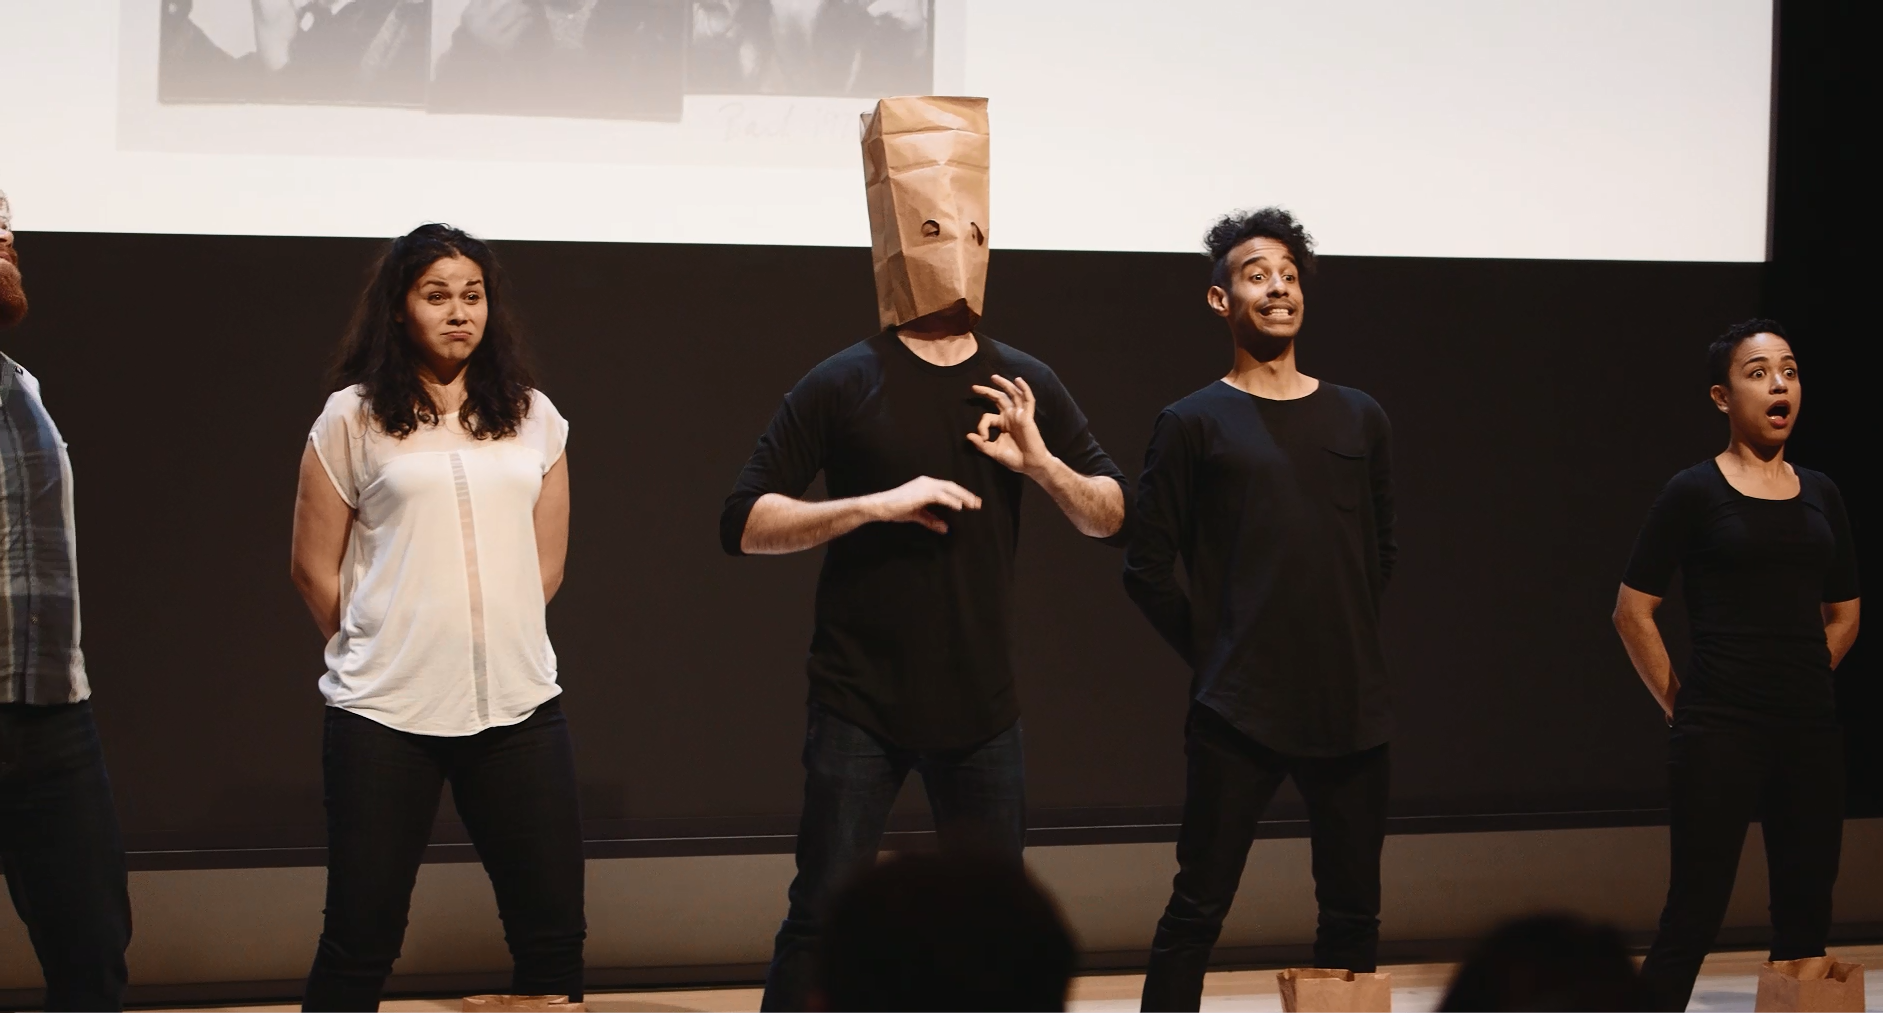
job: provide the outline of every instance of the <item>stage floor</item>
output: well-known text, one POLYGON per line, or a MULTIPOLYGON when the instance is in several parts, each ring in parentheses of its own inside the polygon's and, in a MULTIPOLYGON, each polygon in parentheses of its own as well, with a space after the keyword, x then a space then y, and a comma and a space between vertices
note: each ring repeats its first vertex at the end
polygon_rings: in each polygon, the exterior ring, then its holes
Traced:
MULTIPOLYGON (((587 997, 589 1010, 611 1013, 733 1013, 758 1009, 759 988, 715 988, 694 990, 599 993, 587 997)), ((1752 1011, 1761 951, 1717 953, 1705 963, 1689 1011, 1752 1011)), ((1274 970, 1216 971, 1206 978, 1204 1010, 1277 1011, 1281 1009, 1274 970)), ((1394 1008, 1402 1013, 1434 1010, 1440 1000, 1454 964, 1400 964, 1382 968, 1394 973, 1394 1008)), ((1136 974, 1086 975, 1075 980, 1068 1008, 1077 1011, 1136 1011, 1142 975, 1136 974)), ((381 1010, 453 1013, 461 1008, 457 999, 388 1000, 381 1010)), ((1871 968, 1883 967, 1883 945, 1839 947, 1833 953, 1871 968)), ((1883 972, 1866 977, 1868 1010, 1883 1010, 1883 972)), ((294 1010, 298 1006, 199 1007, 204 1013, 241 1010, 294 1010)))

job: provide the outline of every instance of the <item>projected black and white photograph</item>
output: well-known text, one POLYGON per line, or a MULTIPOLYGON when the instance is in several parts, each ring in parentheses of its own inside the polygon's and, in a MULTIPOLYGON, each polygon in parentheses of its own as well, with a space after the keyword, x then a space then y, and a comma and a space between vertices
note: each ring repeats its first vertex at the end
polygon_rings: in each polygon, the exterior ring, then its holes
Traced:
POLYGON ((434 37, 444 40, 436 62, 427 109, 438 112, 678 121, 682 116, 685 77, 685 28, 688 11, 685 0, 436 0, 434 37))
POLYGON ((160 0, 158 102, 166 104, 305 104, 410 107, 437 113, 678 122, 688 94, 866 98, 927 93, 934 89, 934 0, 160 0))
POLYGON ((159 100, 166 103, 301 103, 420 106, 425 102, 432 29, 432 0, 162 0, 159 100))
POLYGON ((879 97, 929 93, 933 77, 933 0, 693 0, 686 90, 700 94, 756 94, 879 97))

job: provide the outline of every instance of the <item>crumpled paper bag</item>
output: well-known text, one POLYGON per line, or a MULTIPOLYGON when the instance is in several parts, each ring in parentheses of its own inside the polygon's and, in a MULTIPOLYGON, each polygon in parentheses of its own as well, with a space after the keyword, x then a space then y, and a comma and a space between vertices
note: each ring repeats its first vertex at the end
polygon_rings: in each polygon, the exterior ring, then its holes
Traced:
POLYGON ((1796 960, 1763 962, 1758 980, 1754 1010, 1775 1013, 1829 1013, 1845 1011, 1861 1011, 1866 1008, 1863 965, 1838 961, 1830 955, 1796 960))
POLYGON ((1288 968, 1277 973, 1283 1009, 1287 1013, 1390 1013, 1392 1006, 1391 972, 1353 972, 1342 969, 1314 968, 1288 968))
POLYGON ((587 1006, 581 1002, 570 1003, 567 995, 532 995, 486 994, 463 997, 461 1009, 465 1013, 585 1013, 587 1006))
POLYGON ((965 97, 901 97, 881 99, 873 112, 862 116, 862 142, 866 189, 872 233, 872 255, 881 327, 892 327, 963 303, 976 320, 981 316, 988 260, 989 141, 986 99, 965 97))

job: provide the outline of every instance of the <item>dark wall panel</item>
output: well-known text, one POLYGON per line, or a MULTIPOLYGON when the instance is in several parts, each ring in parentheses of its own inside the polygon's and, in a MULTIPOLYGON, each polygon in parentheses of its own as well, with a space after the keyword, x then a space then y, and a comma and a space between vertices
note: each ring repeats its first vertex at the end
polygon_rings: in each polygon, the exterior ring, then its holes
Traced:
MULTIPOLYGON (((1878 100, 1883 67, 1874 57, 1879 9, 1855 0, 1781 0, 1779 7, 1771 250, 1766 311, 1783 322, 1799 355, 1810 390, 1809 423, 1801 426, 1788 451, 1840 479, 1864 573, 1878 574, 1878 538, 1868 523, 1875 493, 1857 477, 1873 468, 1879 436, 1869 351, 1877 336, 1875 236, 1883 225, 1883 205, 1874 196, 1875 159, 1856 124, 1866 122, 1878 100)), ((1883 683, 1876 677, 1877 650, 1860 637, 1837 671, 1838 706, 1846 725, 1852 814, 1883 813, 1883 735, 1876 734, 1878 715, 1883 713, 1883 683)))
MULTIPOLYGON (((1310 284, 1301 358, 1307 372, 1371 391, 1396 423, 1402 566, 1388 596, 1386 633, 1400 716, 1394 810, 1401 817, 1653 808, 1662 798, 1660 723, 1609 629, 1607 611, 1637 524, 1660 483, 1724 439, 1701 385, 1701 349, 1714 332, 1758 309, 1762 266, 1327 258, 1310 284)), ((360 240, 28 234, 20 242, 35 315, 4 347, 40 377, 78 469, 86 644, 125 827, 138 849, 319 845, 319 641, 285 575, 297 454, 327 390, 323 371, 376 244, 360 240)), ((817 556, 729 560, 716 546, 719 503, 781 395, 810 365, 874 329, 868 253, 864 250, 503 243, 517 305, 536 337, 542 385, 572 421, 573 541, 568 580, 551 610, 593 837, 789 832, 798 806, 805 650, 817 556)), ((1032 802, 1040 825, 1167 819, 1181 796, 1181 728, 1188 675, 1123 597, 1116 551, 1086 542, 1036 494, 1027 507, 1019 567, 1022 677, 1032 802)), ((1228 359, 1224 330, 1201 304, 1207 265, 1195 256, 1003 251, 994 258, 986 329, 1052 363, 1079 399, 1103 444, 1134 475, 1157 409, 1220 375, 1228 359)))

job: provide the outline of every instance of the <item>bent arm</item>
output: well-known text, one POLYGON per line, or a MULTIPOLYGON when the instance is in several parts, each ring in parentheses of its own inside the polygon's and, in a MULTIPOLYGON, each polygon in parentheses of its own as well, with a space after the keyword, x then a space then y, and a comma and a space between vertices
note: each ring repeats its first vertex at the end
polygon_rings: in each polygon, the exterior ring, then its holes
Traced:
POLYGON ((973 384, 969 390, 991 402, 999 410, 984 414, 967 438, 971 444, 1006 467, 1027 476, 1040 486, 1084 536, 1111 540, 1123 530, 1126 509, 1123 478, 1092 435, 1086 419, 1060 381, 1049 372, 1037 389, 1023 377, 991 376, 988 384, 973 384))
POLYGON ((1854 643, 1859 631, 1860 598, 1853 598, 1846 601, 1831 603, 1823 603, 1821 607, 1827 643, 1830 652, 1832 669, 1836 669, 1854 643))
POLYGON ((731 555, 788 553, 813 548, 871 521, 870 511, 854 498, 816 502, 801 499, 823 466, 829 408, 829 391, 814 370, 785 397, 741 472, 720 516, 721 548, 731 555))
POLYGON ((1840 600, 1822 602, 1820 606, 1832 668, 1836 670, 1858 636, 1860 605, 1857 555, 1846 508, 1841 493, 1834 484, 1827 482, 1824 490, 1828 515, 1835 538, 1834 563, 1824 586, 1824 597, 1840 600))
POLYGON ((1167 412, 1158 419, 1138 485, 1132 532, 1126 548, 1122 575, 1127 593, 1157 631, 1187 663, 1196 664, 1191 600, 1176 576, 1176 567, 1192 514, 1192 482, 1190 454, 1181 423, 1167 412))
POLYGON ((570 493, 567 462, 569 454, 565 451, 544 475, 533 516, 544 602, 552 600, 564 579, 569 529, 570 493))
POLYGON ((301 460, 293 526, 290 575, 323 637, 330 640, 340 628, 340 572, 355 511, 340 497, 309 442, 301 460))
POLYGON ((1192 606, 1185 589, 1175 576, 1175 550, 1166 548, 1168 541, 1159 534, 1149 533, 1147 524, 1141 518, 1125 554, 1123 580, 1128 595, 1163 639, 1188 663, 1195 665, 1192 623, 1192 606))
POLYGON ((1373 497, 1379 567, 1382 578, 1389 582, 1397 565, 1398 547, 1396 539, 1396 511, 1391 474, 1391 426, 1381 410, 1379 421, 1379 431, 1369 456, 1369 477, 1373 497))
POLYGON ((862 496, 822 502, 800 500, 777 493, 767 493, 753 502, 739 540, 739 550, 746 554, 782 554, 810 549, 846 534, 867 523, 880 521, 918 524, 942 535, 948 531, 947 523, 929 510, 933 506, 955 511, 981 509, 981 498, 956 483, 923 475, 892 489, 862 496))
POLYGON ((740 540, 740 550, 747 554, 783 554, 810 549, 842 536, 878 518, 869 496, 819 502, 800 500, 777 493, 766 493, 753 504, 740 540))
POLYGON ((1680 686, 1654 615, 1663 599, 1622 584, 1619 589, 1613 620, 1630 660, 1644 684, 1670 721, 1680 686))
POLYGON ((1118 533, 1123 525, 1125 513, 1124 493, 1119 481, 1108 476, 1081 474, 1055 456, 1044 466, 1030 476, 1046 492, 1081 533, 1093 538, 1108 538, 1118 533))

